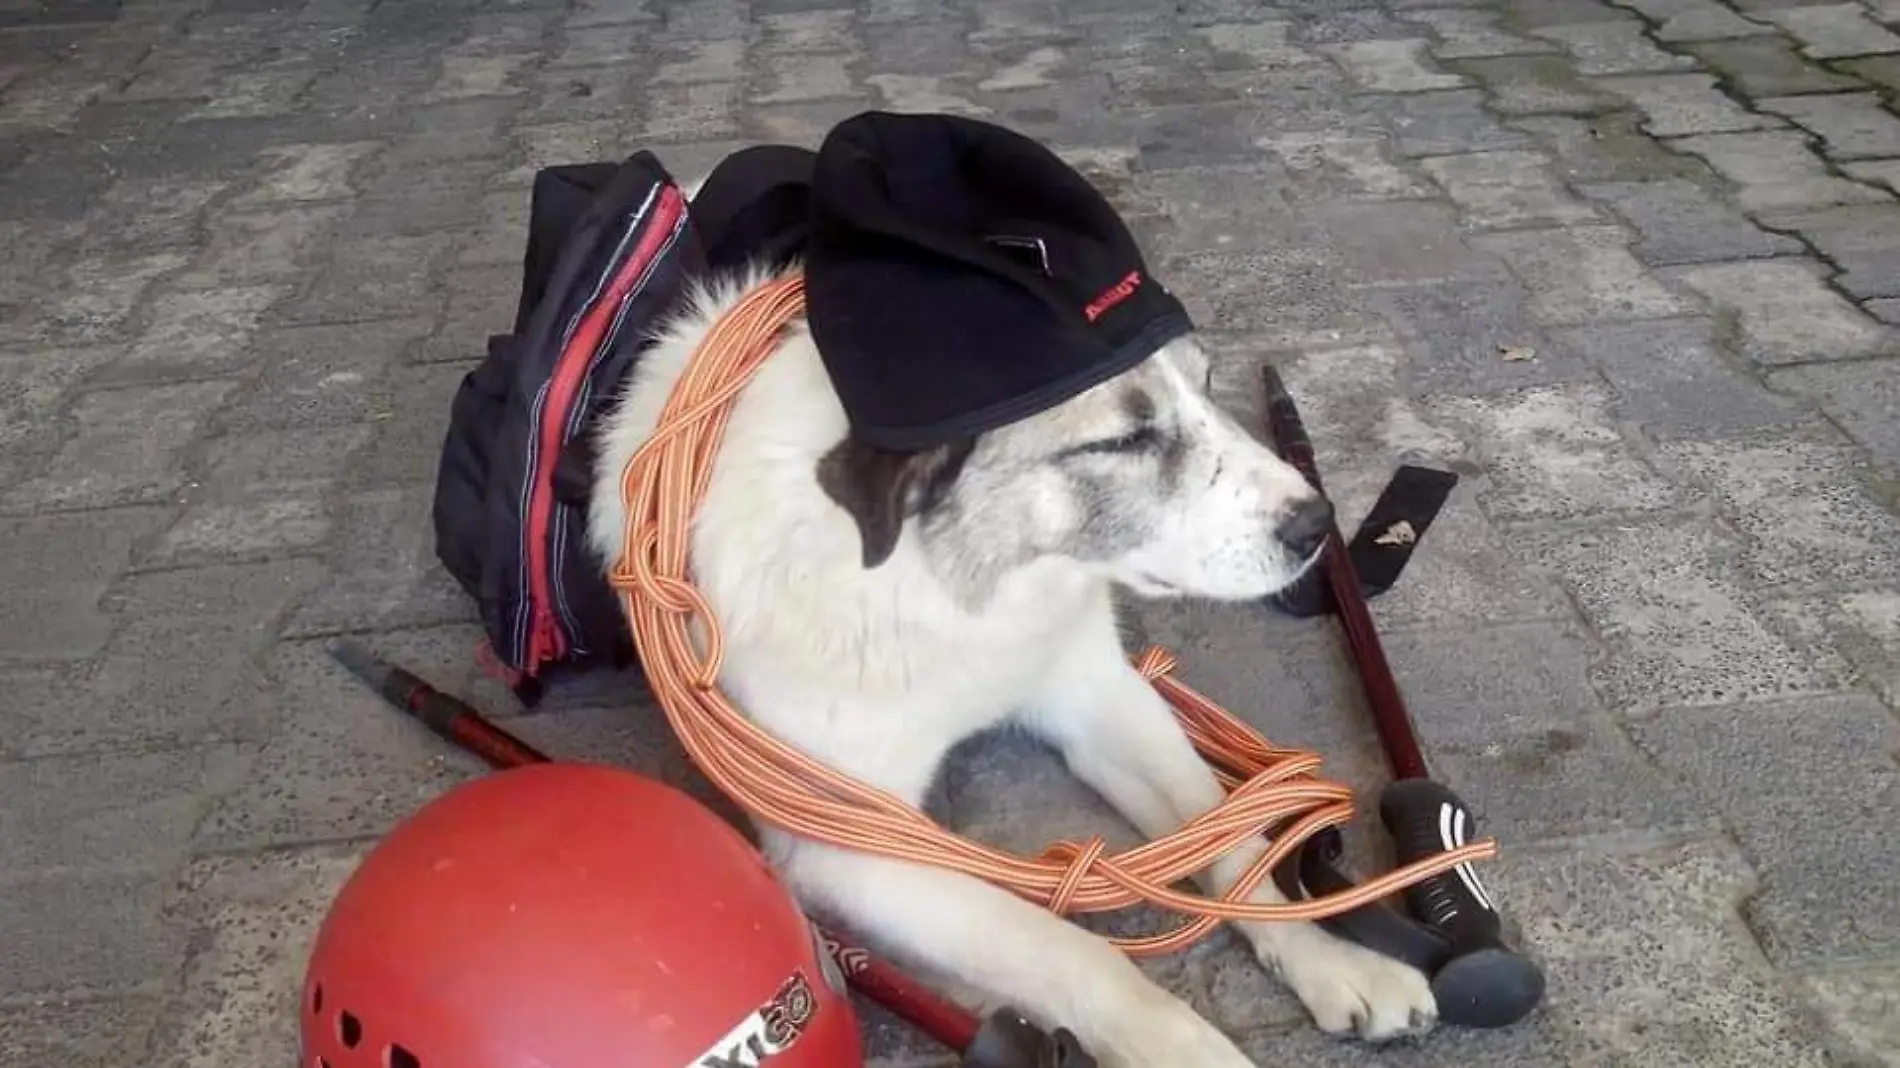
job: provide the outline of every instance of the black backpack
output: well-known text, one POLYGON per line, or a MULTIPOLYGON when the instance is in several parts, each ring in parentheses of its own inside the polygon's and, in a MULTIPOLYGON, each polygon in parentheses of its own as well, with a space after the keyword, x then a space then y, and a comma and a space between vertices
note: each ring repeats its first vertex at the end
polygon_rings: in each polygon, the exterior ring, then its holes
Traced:
POLYGON ((641 150, 622 161, 556 165, 537 172, 533 185, 520 297, 512 332, 489 338, 486 359, 464 377, 453 399, 438 469, 432 513, 437 557, 479 605, 487 657, 526 706, 538 702, 550 673, 630 664, 635 648, 621 608, 585 541, 587 506, 593 476, 592 427, 652 338, 653 329, 698 277, 760 259, 783 266, 801 251, 813 153, 789 146, 757 146, 730 155, 706 178, 689 209, 683 189, 652 152, 641 150))

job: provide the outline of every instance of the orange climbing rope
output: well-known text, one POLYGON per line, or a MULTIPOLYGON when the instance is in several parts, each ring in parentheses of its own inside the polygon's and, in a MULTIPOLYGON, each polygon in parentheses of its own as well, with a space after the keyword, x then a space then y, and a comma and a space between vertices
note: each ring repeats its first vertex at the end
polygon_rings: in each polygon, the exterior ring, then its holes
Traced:
POLYGON ((708 604, 686 575, 690 518, 703 498, 732 405, 758 368, 776 351, 783 328, 804 313, 804 279, 792 276, 759 286, 715 323, 676 384, 651 437, 626 465, 621 483, 628 516, 624 551, 612 574, 654 691, 689 755, 719 788, 754 816, 793 833, 885 856, 952 869, 989 881, 1060 914, 1111 911, 1146 901, 1193 917, 1167 933, 1114 941, 1132 956, 1158 955, 1193 943, 1223 920, 1312 920, 1345 912, 1463 863, 1494 857, 1497 846, 1490 838, 1412 864, 1339 893, 1296 903, 1249 903, 1249 893, 1311 835, 1352 818, 1351 788, 1316 777, 1322 759, 1310 752, 1274 747, 1260 734, 1175 678, 1173 654, 1153 646, 1135 660, 1140 671, 1170 704, 1187 734, 1227 791, 1223 802, 1167 836, 1112 856, 1101 839, 1057 842, 1033 859, 1001 851, 954 834, 896 796, 852 779, 806 756, 753 723, 728 701, 716 685, 724 653, 722 636, 708 604), (1274 842, 1225 895, 1214 899, 1171 889, 1251 837, 1266 834, 1274 842), (702 626, 706 650, 696 649, 688 627, 695 617, 702 626))

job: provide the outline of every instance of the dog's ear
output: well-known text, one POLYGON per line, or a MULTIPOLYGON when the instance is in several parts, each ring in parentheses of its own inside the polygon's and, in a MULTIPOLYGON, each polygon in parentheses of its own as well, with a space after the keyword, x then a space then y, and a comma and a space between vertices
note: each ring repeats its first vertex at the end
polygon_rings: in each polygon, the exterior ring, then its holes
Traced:
POLYGON ((826 494, 852 517, 860 532, 864 567, 870 569, 882 564, 895 549, 905 520, 945 496, 973 447, 974 441, 911 452, 890 451, 870 446, 849 435, 820 460, 815 474, 826 494))

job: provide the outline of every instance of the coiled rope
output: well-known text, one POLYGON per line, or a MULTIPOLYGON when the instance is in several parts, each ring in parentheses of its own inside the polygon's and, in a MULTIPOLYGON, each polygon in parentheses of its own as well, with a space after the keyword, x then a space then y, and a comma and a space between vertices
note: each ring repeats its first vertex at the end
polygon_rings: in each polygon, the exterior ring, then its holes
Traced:
POLYGON ((1338 893, 1296 903, 1249 903, 1253 889, 1310 836, 1352 818, 1351 788, 1315 776, 1322 759, 1312 752, 1274 747, 1262 735, 1174 677, 1175 657, 1155 646, 1134 659, 1139 672, 1158 690, 1227 793, 1222 802, 1169 835, 1112 856, 1099 835, 1086 842, 1059 841, 1033 859, 997 850, 951 832, 896 796, 843 775, 784 743, 740 713, 716 687, 725 645, 709 605, 686 575, 690 520, 707 490, 714 460, 736 397, 778 347, 781 331, 804 312, 804 278, 794 274, 757 287, 713 325, 674 387, 651 436, 624 467, 621 487, 627 515, 624 552, 612 572, 647 675, 675 733, 697 765, 726 794, 755 817, 792 833, 896 859, 952 869, 988 881, 1062 915, 1110 911, 1147 901, 1194 918, 1158 935, 1112 940, 1135 957, 1161 954, 1189 945, 1226 920, 1275 921, 1320 919, 1356 908, 1460 864, 1496 856, 1496 843, 1488 838, 1408 865, 1338 893), (1203 897, 1171 888, 1250 838, 1272 836, 1272 844, 1222 898, 1203 897), (704 654, 695 648, 688 626, 696 617, 704 630, 704 654))

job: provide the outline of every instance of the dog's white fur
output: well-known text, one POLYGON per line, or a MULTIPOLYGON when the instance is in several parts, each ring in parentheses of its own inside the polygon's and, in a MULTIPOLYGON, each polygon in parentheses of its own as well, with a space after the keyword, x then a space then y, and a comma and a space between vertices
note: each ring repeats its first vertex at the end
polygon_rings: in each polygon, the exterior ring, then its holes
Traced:
MULTIPOLYGON (((1258 597, 1286 584, 1308 564, 1272 541, 1274 524, 1312 491, 1298 474, 1244 432, 1205 395, 1206 357, 1191 339, 1171 344, 1138 368, 1044 414, 987 435, 962 467, 941 515, 906 522, 889 558, 867 569, 858 526, 821 486, 815 470, 847 433, 846 418, 808 333, 798 327, 737 402, 691 540, 691 567, 726 636, 723 690, 767 729, 831 766, 920 804, 949 748, 972 734, 1010 720, 1050 740, 1072 769, 1150 838, 1163 835, 1220 801, 1222 791, 1157 694, 1126 661, 1109 593, 1114 582, 1151 596, 1258 597), (1138 381, 1176 435, 1168 492, 1158 488, 1162 462, 1112 454, 1053 465, 1049 451, 1114 432, 1127 417, 1116 393, 1138 381)), ((1219 1029, 1149 979, 1103 938, 973 877, 845 850, 761 828, 764 847, 799 899, 897 959, 925 969, 975 1008, 1009 1003, 1046 1027, 1067 1026, 1106 1068, 1240 1068, 1251 1063, 1219 1029)), ((1264 963, 1291 987, 1323 1030, 1379 1040, 1425 1030, 1436 1018, 1433 997, 1423 975, 1303 923, 1239 924, 1264 963)), ((621 471, 651 430, 677 375, 709 327, 759 276, 730 280, 696 296, 643 359, 602 428, 589 538, 603 568, 622 553, 621 471)), ((1264 841, 1217 864, 1205 889, 1223 893, 1264 847, 1264 841)), ((1255 897, 1283 901, 1269 879, 1255 897)))

